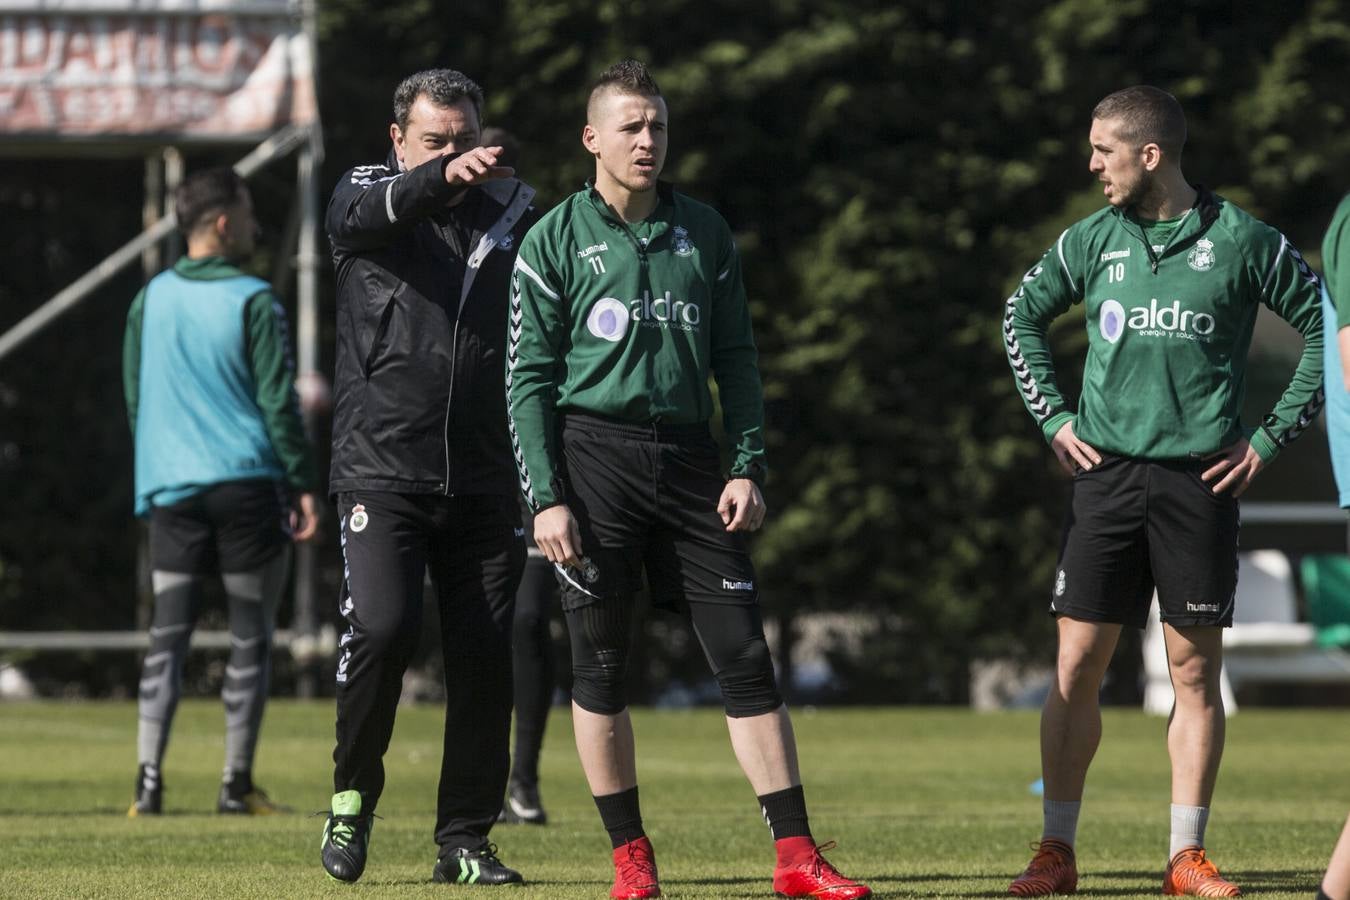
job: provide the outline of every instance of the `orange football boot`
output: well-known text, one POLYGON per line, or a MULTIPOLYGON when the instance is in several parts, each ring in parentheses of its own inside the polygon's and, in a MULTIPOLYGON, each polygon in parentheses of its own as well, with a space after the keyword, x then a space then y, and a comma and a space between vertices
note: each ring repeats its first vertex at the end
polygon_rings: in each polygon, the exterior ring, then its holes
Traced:
POLYGON ((1204 848, 1191 847, 1180 850, 1169 862, 1163 879, 1163 894, 1169 896, 1193 896, 1211 898, 1229 898, 1241 896, 1241 890, 1237 885, 1221 877, 1214 863, 1207 858, 1204 848))
POLYGON ((1009 885, 1008 894, 1020 897, 1040 897, 1055 894, 1072 894, 1076 892, 1078 876, 1073 848, 1066 843, 1053 839, 1047 839, 1032 845, 1036 852, 1026 869, 1009 885))

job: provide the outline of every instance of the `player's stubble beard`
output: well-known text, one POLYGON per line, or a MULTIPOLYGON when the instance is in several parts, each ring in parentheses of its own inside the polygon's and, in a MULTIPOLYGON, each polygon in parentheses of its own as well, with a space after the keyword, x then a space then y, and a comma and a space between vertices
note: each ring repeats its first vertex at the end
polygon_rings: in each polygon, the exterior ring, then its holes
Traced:
POLYGON ((1159 184, 1153 173, 1147 170, 1141 170, 1137 179, 1128 189, 1125 193, 1120 204, 1120 208, 1138 214, 1142 211, 1155 215, 1162 206, 1164 198, 1160 195, 1159 184))

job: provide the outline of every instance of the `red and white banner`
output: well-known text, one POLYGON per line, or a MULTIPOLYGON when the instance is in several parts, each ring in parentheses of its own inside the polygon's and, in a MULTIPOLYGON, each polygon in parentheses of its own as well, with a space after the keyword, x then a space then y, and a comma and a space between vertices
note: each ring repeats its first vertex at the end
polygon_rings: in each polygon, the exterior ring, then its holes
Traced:
POLYGON ((242 140, 259 138, 289 124, 304 125, 317 118, 310 46, 302 31, 296 0, 0 0, 0 136, 123 140, 134 137, 242 140))

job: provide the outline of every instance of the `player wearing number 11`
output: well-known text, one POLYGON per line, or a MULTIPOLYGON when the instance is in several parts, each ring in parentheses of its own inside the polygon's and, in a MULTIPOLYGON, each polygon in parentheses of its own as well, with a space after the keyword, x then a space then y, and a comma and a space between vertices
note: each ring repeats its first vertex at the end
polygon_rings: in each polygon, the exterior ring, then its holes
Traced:
POLYGON ((645 65, 629 59, 604 72, 590 93, 582 142, 595 159, 595 180, 543 217, 522 242, 514 273, 506 384, 522 494, 534 515, 534 541, 556 569, 572 646, 574 731, 582 766, 614 851, 614 898, 649 898, 661 895, 654 856, 640 816, 633 733, 623 689, 634 597, 645 569, 654 604, 690 620, 722 690, 732 744, 773 834, 778 861, 772 886, 783 896, 858 900, 872 892, 837 873, 811 837, 790 719, 778 690, 766 643, 746 534, 762 524, 763 429, 761 387, 740 263, 728 226, 714 210, 658 183, 667 145, 667 106, 645 65), (734 447, 725 471, 707 423, 713 412, 709 376, 718 383, 725 431, 734 447))
POLYGON ((1142 85, 1110 94, 1092 112, 1090 170, 1102 184, 1108 206, 1064 231, 1007 302, 1004 329, 1007 354, 1025 403, 1074 485, 1051 598, 1059 639, 1056 679, 1044 705, 1041 727, 1045 825, 1036 855, 1008 892, 1023 897, 1072 892, 1077 884, 1074 842, 1084 779, 1102 733, 1097 692, 1123 626, 1142 628, 1156 588, 1176 701, 1166 734, 1172 766, 1171 843, 1163 893, 1229 898, 1240 893, 1205 856, 1204 833, 1225 735, 1221 695, 1222 629, 1232 624, 1237 565, 1238 497, 1278 452, 1304 430, 1321 407, 1322 332, 1318 278, 1282 235, 1203 187, 1189 184, 1179 166, 1187 125, 1175 97, 1142 85), (1248 352, 1260 304, 1273 309, 1304 335, 1304 351, 1287 391, 1254 429, 1240 423, 1248 352), (1076 411, 1059 390, 1046 337, 1049 322, 1079 302, 1084 305, 1089 347, 1076 411))

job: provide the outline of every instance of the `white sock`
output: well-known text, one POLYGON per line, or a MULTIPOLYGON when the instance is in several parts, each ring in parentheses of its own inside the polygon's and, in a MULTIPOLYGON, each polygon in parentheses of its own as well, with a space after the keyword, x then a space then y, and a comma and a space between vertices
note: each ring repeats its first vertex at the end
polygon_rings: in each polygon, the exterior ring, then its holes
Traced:
POLYGON ((1077 825, 1082 801, 1056 801, 1043 799, 1043 812, 1044 820, 1042 839, 1054 839, 1074 847, 1077 825))
POLYGON ((1210 808, 1171 804, 1171 829, 1169 859, 1177 854, 1180 850, 1190 847, 1204 847, 1204 835, 1210 808))

